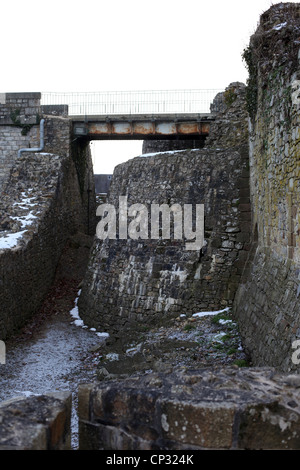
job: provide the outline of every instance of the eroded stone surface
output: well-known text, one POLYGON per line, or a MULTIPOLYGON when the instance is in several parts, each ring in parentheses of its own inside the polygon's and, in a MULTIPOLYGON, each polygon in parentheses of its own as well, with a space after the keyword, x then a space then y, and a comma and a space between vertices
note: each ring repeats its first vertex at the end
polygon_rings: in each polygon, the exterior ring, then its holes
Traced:
POLYGON ((235 367, 202 369, 183 368, 170 374, 154 373, 90 385, 80 385, 79 396, 80 409, 86 411, 80 413, 82 440, 85 447, 85 432, 87 428, 97 434, 97 448, 134 449, 146 448, 151 449, 182 449, 186 448, 221 449, 298 449, 300 441, 300 427, 299 376, 279 375, 274 369, 264 368, 244 368, 240 369, 235 367), (112 426, 118 437, 118 447, 110 447, 116 444, 116 440, 110 441, 112 426))
POLYGON ((275 366, 284 371, 299 371, 299 358, 293 361, 294 343, 300 340, 300 305, 299 301, 300 267, 300 214, 299 210, 300 196, 300 105, 293 95, 294 85, 300 77, 299 46, 300 22, 300 3, 280 3, 273 6, 263 14, 256 32, 251 38, 247 51, 250 74, 248 98, 252 110, 251 117, 250 148, 250 179, 253 241, 257 248, 249 274, 240 286, 234 307, 240 323, 243 341, 255 364, 275 366))
POLYGON ((135 203, 145 204, 150 214, 151 204, 179 204, 183 209, 185 204, 204 204, 205 222, 205 243, 201 251, 186 250, 186 240, 171 239, 149 239, 103 240, 95 239, 86 276, 78 304, 81 316, 86 324, 119 337, 126 331, 161 322, 166 322, 180 314, 190 315, 203 310, 216 310, 232 304, 248 251, 250 206, 243 208, 242 204, 248 200, 246 184, 247 151, 242 148, 227 150, 195 150, 161 154, 149 157, 139 157, 117 167, 111 183, 108 203, 119 209, 119 197, 128 195, 128 207, 135 203))
POLYGON ((19 397, 5 401, 0 404, 0 449, 19 450, 57 450, 70 449, 71 394, 68 392, 59 392, 27 398, 19 397))

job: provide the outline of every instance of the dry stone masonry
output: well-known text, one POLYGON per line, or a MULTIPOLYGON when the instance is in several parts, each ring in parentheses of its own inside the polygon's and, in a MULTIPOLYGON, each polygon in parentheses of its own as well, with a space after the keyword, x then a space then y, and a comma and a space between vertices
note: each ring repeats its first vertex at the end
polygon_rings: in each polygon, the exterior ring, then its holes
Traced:
POLYGON ((299 365, 292 362, 293 346, 300 338, 300 211, 300 100, 293 94, 300 78, 300 5, 295 3, 282 3, 272 7, 262 15, 260 24, 244 54, 249 68, 248 103, 251 118, 250 151, 250 170, 253 242, 258 245, 253 263, 248 266, 252 268, 251 274, 240 288, 236 298, 235 311, 239 320, 244 344, 256 365, 271 365, 286 371, 293 369, 299 370, 299 365))
POLYGON ((245 118, 245 86, 240 83, 228 86, 234 98, 217 120, 215 138, 216 148, 195 149, 143 155, 118 166, 115 170, 110 187, 107 202, 119 210, 119 196, 126 197, 128 208, 134 204, 145 204, 150 215, 152 204, 172 206, 177 203, 183 210, 185 204, 204 204, 204 245, 201 250, 186 250, 187 239, 178 240, 173 238, 167 239, 162 238, 155 240, 151 238, 151 226, 148 231, 148 239, 104 240, 95 239, 90 262, 79 302, 80 315, 88 325, 109 333, 113 337, 120 339, 136 329, 161 322, 166 322, 171 318, 180 314, 191 315, 199 311, 216 310, 232 305, 249 250, 250 228, 249 181, 247 135, 248 124, 245 118), (238 128, 230 119, 237 107, 244 118, 238 120, 238 128), (217 136, 226 134, 226 146, 221 146, 217 136))
MULTIPOLYGON (((244 91, 250 120, 250 192, 245 180, 242 204, 248 205, 244 221, 251 222, 251 248, 241 262, 243 269, 242 281, 234 298, 234 314, 239 323, 243 342, 257 367, 242 369, 231 368, 196 370, 186 369, 168 374, 136 375, 122 381, 113 379, 97 384, 84 385, 79 389, 80 415, 80 444, 82 448, 97 449, 299 449, 300 442, 299 417, 299 297, 300 293, 299 254, 299 137, 299 95, 293 93, 299 79, 300 5, 292 3, 280 4, 271 7, 261 18, 261 22, 244 55, 249 68, 249 78, 246 90, 241 84, 231 84, 221 98, 226 106, 219 116, 204 150, 199 151, 198 157, 207 151, 212 158, 214 148, 217 156, 220 149, 230 162, 231 152, 247 139, 248 116, 238 102, 244 91), (249 218, 249 195, 252 206, 249 218), (298 350, 293 349, 294 340, 298 346, 298 350), (290 370, 296 371, 294 375, 287 375, 290 370)), ((102 272, 101 278, 94 269, 94 279, 89 278, 92 294, 96 295, 102 284, 107 289, 105 273, 111 272, 116 288, 120 289, 119 279, 124 280, 122 263, 114 264, 116 250, 106 246, 94 251, 94 256, 98 261, 98 272, 102 272)), ((147 157, 149 162, 156 157, 163 166, 163 159, 184 158, 184 152, 147 157)), ((136 256, 130 260, 135 285, 140 282, 144 274, 137 270, 136 256)), ((102 327, 106 318, 100 297, 95 316, 102 327)), ((138 166, 146 185, 151 169, 138 166)), ((168 175, 173 182, 180 172, 174 168, 168 175)), ((200 179, 195 162, 195 187, 200 179)), ((119 321, 123 316, 116 310, 115 321, 119 321)), ((128 194, 131 194, 132 180, 128 179, 128 194)), ((115 174, 118 181, 118 173, 126 169, 118 167, 115 174)), ((201 291, 202 271, 197 284, 201 291)), ((134 171, 135 160, 128 163, 134 171)), ((114 185, 110 197, 115 200, 114 185)), ((160 181, 169 181, 164 174, 160 181)), ((147 286, 152 283, 148 273, 147 286)), ((185 155, 193 156, 191 150, 185 155)), ((240 206, 237 213, 243 214, 240 206)), ((144 186, 138 190, 143 194, 144 186)), ((188 275, 184 282, 188 286, 188 275)), ((188 305, 190 297, 183 304, 188 305)), ((204 263, 205 253, 200 262, 204 263)))
MULTIPOLYGON (((0 125, 0 132, 15 134, 15 147, 11 151, 10 138, 5 138, 6 146, 1 154, 1 161, 6 168, 6 178, 0 186, 1 195, 0 208, 0 339, 5 340, 20 329, 37 310, 52 284, 58 261, 68 237, 77 231, 88 232, 87 218, 92 226, 93 217, 87 215, 88 206, 87 199, 87 187, 93 188, 91 159, 89 154, 84 154, 84 164, 80 166, 78 152, 74 156, 71 146, 71 125, 69 119, 44 115, 44 149, 40 152, 26 152, 18 154, 19 148, 40 148, 39 125, 28 117, 35 115, 38 110, 37 99, 33 101, 32 94, 6 94, 7 103, 0 110, 4 117, 0 125), (31 126, 25 142, 22 134, 24 130, 23 122, 31 126), (18 125, 11 119, 11 115, 17 108, 20 121, 18 125), (32 136, 38 136, 37 142, 32 136)), ((90 200, 90 209, 96 208, 90 200)))
POLYGON ((0 404, 0 450, 70 450, 71 446, 71 413, 72 397, 70 392, 55 392, 39 396, 33 396, 28 398, 22 397, 17 397, 0 404))
POLYGON ((183 369, 168 375, 160 373, 131 377, 123 381, 114 380, 97 384, 81 385, 79 389, 79 416, 80 450, 177 450, 198 449, 213 450, 246 449, 250 450, 269 449, 299 449, 300 442, 299 375, 282 376, 271 369, 241 369, 229 367, 221 369, 216 368, 192 370, 183 369))

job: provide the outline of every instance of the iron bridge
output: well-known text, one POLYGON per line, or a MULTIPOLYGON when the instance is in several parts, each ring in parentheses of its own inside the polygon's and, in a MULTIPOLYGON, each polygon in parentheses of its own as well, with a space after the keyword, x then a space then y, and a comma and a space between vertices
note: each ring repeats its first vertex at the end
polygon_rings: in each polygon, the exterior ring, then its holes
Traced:
POLYGON ((88 140, 155 139, 205 139, 209 133, 210 125, 215 118, 215 114, 210 111, 213 100, 216 107, 215 98, 221 90, 165 90, 161 91, 138 91, 116 92, 80 93, 42 93, 41 105, 46 106, 60 106, 60 111, 71 118, 73 125, 73 133, 78 138, 83 138, 88 140))

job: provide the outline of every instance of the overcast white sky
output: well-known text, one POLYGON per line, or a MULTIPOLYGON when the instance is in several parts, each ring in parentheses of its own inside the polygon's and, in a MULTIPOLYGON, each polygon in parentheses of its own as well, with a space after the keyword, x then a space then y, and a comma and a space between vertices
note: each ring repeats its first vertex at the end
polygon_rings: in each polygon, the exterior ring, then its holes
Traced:
MULTIPOLYGON (((201 89, 223 89, 230 83, 236 81, 246 82, 247 72, 241 56, 243 49, 248 45, 250 36, 254 33, 261 14, 274 3, 270 0, 179 0, 113 0, 52 0, 46 3, 39 0, 2 0, 1 5, 1 26, 0 30, 2 71, 0 92, 99 91, 130 90, 201 89)), ((140 154, 142 142, 96 142, 92 144, 96 173, 112 173, 115 164, 140 154)))

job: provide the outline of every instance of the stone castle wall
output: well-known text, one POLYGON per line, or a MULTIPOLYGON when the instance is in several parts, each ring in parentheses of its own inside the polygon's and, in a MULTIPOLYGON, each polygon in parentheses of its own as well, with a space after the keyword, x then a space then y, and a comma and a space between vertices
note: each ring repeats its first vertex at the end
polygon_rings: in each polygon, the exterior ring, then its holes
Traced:
MULTIPOLYGON (((251 121, 250 162, 252 217, 252 250, 247 250, 249 263, 244 266, 243 280, 234 299, 234 310, 239 322, 243 341, 256 365, 274 364, 275 368, 267 367, 178 370, 175 374, 155 373, 82 385, 79 389, 78 403, 80 446, 81 450, 137 450, 236 449, 299 449, 299 374, 284 374, 280 370, 291 370, 291 342, 299 336, 299 105, 293 101, 293 83, 299 81, 299 4, 278 4, 266 12, 246 54, 250 72, 247 96, 251 121)), ((205 194, 219 195, 221 220, 226 221, 223 202, 229 202, 221 188, 244 189, 236 207, 234 217, 244 216, 248 226, 244 232, 246 244, 249 248, 249 190, 246 165, 237 171, 236 165, 243 153, 246 128, 240 125, 246 114, 234 119, 239 108, 240 84, 226 90, 227 112, 234 111, 229 121, 224 113, 215 123, 215 135, 208 140, 206 148, 195 154, 191 151, 162 154, 145 159, 134 159, 129 166, 134 176, 132 187, 125 164, 117 169, 115 182, 126 188, 129 202, 135 201, 131 188, 136 189, 143 195, 151 181, 157 183, 164 196, 174 197, 172 184, 179 185, 176 195, 185 190, 184 179, 193 178, 193 186, 202 176, 206 177, 205 194), (222 157, 232 161, 233 174, 243 185, 210 187, 207 160, 208 156, 223 169, 222 157), (193 175, 189 165, 197 162, 206 167, 193 175), (161 175, 150 174, 156 163, 160 163, 161 175), (180 172, 174 173, 176 158, 180 172), (137 186, 138 174, 144 185, 137 186), (173 183, 168 186, 161 185, 168 180, 173 183)), ((35 397, 3 403, 0 408, 0 449, 64 449, 69 441, 70 397, 66 396, 35 397)), ((143 289, 153 288, 153 277, 159 280, 162 269, 159 261, 148 277, 138 270, 138 255, 145 267, 142 247, 134 246, 134 257, 126 264, 128 253, 122 253, 123 245, 107 247, 95 244, 87 285, 91 298, 101 303, 106 286, 124 291, 128 299, 131 284, 142 291, 134 290, 132 300, 143 296, 143 289), (115 280, 111 287, 107 280, 108 274, 115 280), (126 268, 132 269, 132 276, 126 276, 126 268)), ((17 163, 10 176, 14 178, 26 171, 37 177, 41 163, 32 154, 29 159, 17 163)), ((234 248, 222 244, 232 240, 233 232, 221 232, 221 248, 230 249, 223 256, 235 258, 234 248)), ((216 171, 215 176, 225 184, 227 176, 233 177, 229 170, 216 171)), ((173 276, 178 278, 173 290, 179 289, 183 271, 173 271, 173 276)), ((82 149, 77 153, 75 168, 80 175, 82 149)), ((207 251, 201 253, 202 259, 208 254, 216 233, 208 238, 207 251)), ((11 217, 3 222, 6 229, 12 225, 18 222, 11 217)), ((157 255, 166 254, 164 245, 156 244, 157 255)), ((114 202, 119 194, 116 186, 110 196, 114 202)), ((45 192, 41 197, 51 197, 51 183, 45 192)), ((17 248, 19 255, 18 263, 25 255, 17 248)), ((64 164, 58 156, 56 165, 64 164)), ((119 326, 118 316, 112 317, 119 326)), ((190 262, 185 258, 185 269, 190 262)), ((98 321, 104 318, 102 310, 98 321)))
POLYGON ((299 403, 299 376, 278 374, 270 368, 227 368, 188 369, 179 370, 171 374, 159 373, 152 373, 120 380, 114 379, 107 382, 80 385, 78 396, 79 432, 79 450, 146 450, 155 452, 159 450, 172 451, 193 449, 198 450, 278 450, 299 449, 300 424, 299 403))
MULTIPOLYGON (((18 331, 36 312, 53 282, 57 264, 68 237, 78 231, 88 233, 87 214, 89 206, 86 200, 87 185, 93 190, 93 181, 91 177, 92 164, 88 154, 85 154, 84 166, 78 169, 71 147, 71 129, 70 120, 63 117, 43 116, 45 144, 42 152, 25 152, 18 156, 17 148, 11 153, 1 153, 1 161, 9 162, 6 179, 2 182, 0 208, 0 339, 5 340, 18 331)), ((35 123, 25 139, 29 140, 25 147, 39 147, 39 125, 35 123), (38 142, 30 140, 32 135, 38 135, 38 142)), ((18 134, 23 148, 24 144, 22 135, 23 127, 17 127, 11 123, 0 125, 0 130, 7 128, 10 132, 18 134)), ((9 139, 5 142, 10 146, 9 139)))
POLYGON ((235 304, 235 311, 238 318, 244 346, 248 350, 255 365, 272 365, 284 370, 297 369, 297 365, 292 362, 293 342, 300 339, 300 309, 299 305, 300 277, 300 106, 293 96, 295 85, 300 78, 300 50, 299 45, 300 23, 300 4, 277 4, 262 15, 259 27, 251 39, 249 46, 244 54, 250 71, 248 87, 248 103, 251 120, 250 149, 250 171, 252 215, 252 239, 257 248, 254 260, 250 265, 252 273, 241 286, 235 304))
POLYGON ((148 239, 104 240, 95 239, 87 273, 78 304, 80 313, 86 324, 108 332, 115 337, 122 338, 125 331, 164 321, 180 314, 191 315, 200 311, 215 310, 232 305, 248 254, 250 226, 249 183, 247 133, 248 123, 245 117, 244 87, 240 84, 232 89, 234 97, 220 118, 222 133, 216 125, 216 141, 226 129, 226 147, 210 148, 157 153, 155 155, 138 157, 118 166, 114 172, 107 201, 119 210, 119 196, 126 196, 128 207, 136 203, 145 204, 150 215, 151 204, 178 204, 183 209, 185 204, 204 204, 204 247, 192 252, 185 249, 186 239, 152 239, 149 226, 148 239), (229 117, 235 108, 244 110, 243 119, 239 119, 239 125, 245 131, 238 134, 229 117))
POLYGON ((171 140, 157 140, 155 139, 153 140, 150 139, 143 141, 142 152, 144 154, 161 152, 175 150, 181 150, 190 149, 203 148, 205 143, 205 139, 200 140, 200 139, 181 139, 175 140, 177 139, 171 140))

